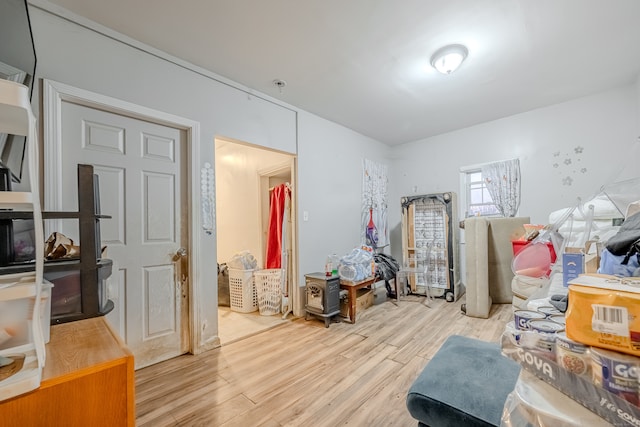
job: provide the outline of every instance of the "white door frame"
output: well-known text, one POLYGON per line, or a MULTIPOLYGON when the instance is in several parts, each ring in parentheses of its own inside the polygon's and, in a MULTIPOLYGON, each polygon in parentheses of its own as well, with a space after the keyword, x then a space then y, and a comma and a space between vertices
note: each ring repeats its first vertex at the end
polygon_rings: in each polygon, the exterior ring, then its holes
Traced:
POLYGON ((189 259, 189 320, 188 347, 190 352, 196 354, 209 347, 201 342, 202 321, 198 315, 201 308, 200 297, 203 284, 199 277, 201 252, 201 243, 199 234, 201 219, 199 181, 200 183, 200 123, 191 120, 78 88, 50 80, 43 79, 44 165, 44 202, 45 210, 62 210, 62 139, 61 118, 63 101, 98 109, 117 114, 180 129, 186 131, 187 157, 187 195, 190 212, 188 217, 189 259))
MULTIPOLYGON (((286 273, 291 280, 289 287, 292 293, 289 297, 293 315, 297 317, 302 317, 305 313, 300 309, 304 304, 298 283, 298 270, 297 233, 298 228, 297 207, 297 178, 295 166, 297 155, 284 153, 290 155, 290 159, 283 163, 271 167, 258 170, 259 182, 259 194, 263 197, 268 194, 268 180, 269 176, 285 171, 290 172, 291 176, 292 193, 291 198, 292 199, 290 216, 293 222, 291 231, 292 271, 286 273)), ((261 233, 261 245, 263 252, 266 247, 266 240, 263 233, 261 233)), ((267 218, 269 213, 268 208, 268 195, 267 198, 267 204, 261 203, 262 209, 266 209, 267 218)), ((263 216, 266 212, 260 211, 260 224, 263 224, 263 216)))

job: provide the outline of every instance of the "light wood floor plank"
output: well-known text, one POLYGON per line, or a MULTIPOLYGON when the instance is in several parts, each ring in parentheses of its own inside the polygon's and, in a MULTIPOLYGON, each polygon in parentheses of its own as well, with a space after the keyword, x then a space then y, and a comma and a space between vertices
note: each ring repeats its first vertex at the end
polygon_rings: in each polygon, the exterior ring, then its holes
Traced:
POLYGON ((396 363, 386 358, 393 348, 385 344, 381 344, 375 350, 369 359, 364 360, 346 375, 338 378, 333 378, 333 383, 325 388, 325 392, 305 397, 306 403, 303 413, 294 418, 285 418, 280 420, 284 426, 309 425, 317 426, 324 425, 338 425, 336 424, 326 424, 329 417, 341 416, 343 399, 350 403, 353 399, 366 395, 368 389, 357 387, 367 384, 375 367, 383 364, 396 363), (355 388, 359 388, 357 393, 348 393, 355 388))
POLYGON ((239 416, 249 411, 256 405, 243 395, 239 394, 219 405, 209 405, 205 396, 196 400, 199 404, 182 405, 172 411, 172 415, 181 425, 188 426, 218 426, 229 420, 239 416))
POLYGON ((414 426, 418 423, 408 414, 405 401, 408 388, 449 335, 456 334, 497 342, 504 328, 504 324, 512 319, 511 305, 494 305, 489 320, 465 317, 460 311, 462 300, 451 304, 437 298, 428 307, 423 304, 425 298, 411 295, 396 303, 388 301, 361 312, 355 324, 344 322, 331 324, 329 328, 316 319, 302 319, 288 320, 271 329, 196 356, 186 355, 136 371, 136 404, 137 426, 224 427, 334 426, 339 425, 368 426, 414 426))
POLYGON ((392 374, 399 375, 394 381, 395 385, 390 382, 384 383, 360 406, 359 410, 351 413, 344 419, 344 424, 356 426, 380 426, 407 425, 403 422, 398 424, 389 421, 394 417, 389 417, 390 413, 386 413, 388 407, 397 412, 396 419, 400 421, 404 419, 403 415, 398 411, 407 412, 398 402, 404 403, 406 400, 406 392, 424 367, 427 361, 419 357, 415 357, 410 361, 392 374), (384 410, 385 416, 381 416, 384 410))
POLYGON ((331 391, 333 384, 327 382, 325 378, 345 375, 354 368, 352 360, 337 356, 308 372, 286 387, 280 388, 273 388, 273 394, 256 405, 252 411, 223 425, 223 427, 243 427, 249 425, 257 425, 264 419, 272 416, 278 419, 295 419, 307 410, 313 396, 323 395, 331 391), (274 415, 273 408, 282 408, 274 415))
POLYGON ((204 404, 208 406, 215 406, 238 395, 239 391, 235 389, 225 392, 229 388, 227 383, 218 377, 214 376, 213 378, 199 377, 200 378, 186 377, 181 379, 180 383, 185 385, 184 389, 177 391, 173 391, 154 400, 151 404, 137 405, 137 414, 138 425, 147 425, 152 426, 157 422, 163 419, 165 413, 170 413, 174 419, 174 412, 180 408, 188 408, 189 411, 194 412, 198 410, 200 402, 204 401, 204 404))

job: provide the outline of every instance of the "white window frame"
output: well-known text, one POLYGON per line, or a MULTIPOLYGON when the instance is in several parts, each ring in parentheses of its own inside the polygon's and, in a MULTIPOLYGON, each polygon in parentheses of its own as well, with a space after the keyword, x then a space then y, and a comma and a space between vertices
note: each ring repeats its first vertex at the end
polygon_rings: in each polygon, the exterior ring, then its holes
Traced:
MULTIPOLYGON (((493 212, 479 215, 479 216, 490 217, 497 217, 501 216, 499 210, 493 202, 489 203, 472 204, 470 198, 472 184, 479 184, 486 189, 486 185, 481 181, 470 181, 472 174, 481 173, 482 164, 478 165, 474 165, 460 168, 460 194, 463 195, 460 205, 460 218, 466 218, 470 217, 469 211, 471 206, 484 206, 489 207, 493 206, 496 210, 493 212)), ((488 198, 491 198, 490 194, 488 198)))

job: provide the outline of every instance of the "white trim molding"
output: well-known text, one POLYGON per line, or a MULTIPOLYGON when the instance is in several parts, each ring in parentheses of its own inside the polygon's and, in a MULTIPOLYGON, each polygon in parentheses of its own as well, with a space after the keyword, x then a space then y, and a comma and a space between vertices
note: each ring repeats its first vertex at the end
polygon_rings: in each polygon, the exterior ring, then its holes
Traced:
POLYGON ((189 351, 196 354, 220 343, 217 337, 205 343, 202 338, 201 298, 203 282, 200 277, 201 249, 202 242, 201 235, 200 181, 200 123, 195 121, 81 89, 55 81, 43 79, 43 94, 44 176, 44 202, 45 210, 61 210, 62 206, 62 102, 68 102, 133 118, 181 129, 186 132, 188 160, 187 187, 190 210, 188 219, 189 247, 189 351))

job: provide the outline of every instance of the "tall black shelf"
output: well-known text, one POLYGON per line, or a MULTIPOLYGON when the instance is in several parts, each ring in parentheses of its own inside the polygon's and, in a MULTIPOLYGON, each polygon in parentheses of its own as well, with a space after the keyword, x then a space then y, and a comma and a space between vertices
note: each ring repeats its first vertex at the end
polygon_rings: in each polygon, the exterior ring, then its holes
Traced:
MULTIPOLYGON (((44 277, 50 276, 54 273, 79 271, 81 310, 56 314, 52 312, 51 324, 63 323, 108 314, 114 307, 113 302, 106 298, 105 280, 112 274, 112 259, 101 259, 100 220, 112 217, 100 214, 98 177, 94 173, 92 165, 78 164, 78 211, 42 211, 42 219, 77 219, 79 223, 80 257, 74 259, 46 260, 44 266, 44 277)), ((33 262, 10 262, 0 267, 0 274, 7 274, 25 272, 33 269, 33 262)), ((21 211, 0 211, 0 220, 33 219, 33 213, 21 211)), ((55 286, 52 290, 52 304, 55 305, 57 299, 68 297, 59 294, 63 291, 55 286)), ((77 294, 70 296, 77 299, 77 294)))

